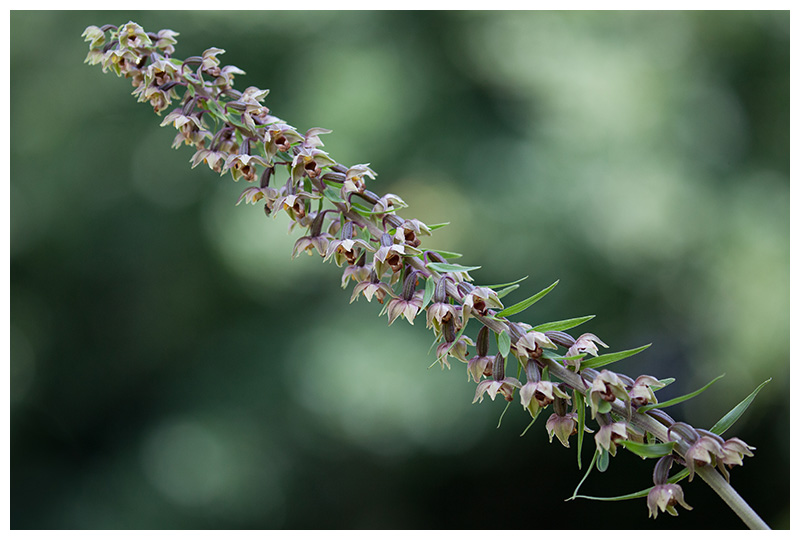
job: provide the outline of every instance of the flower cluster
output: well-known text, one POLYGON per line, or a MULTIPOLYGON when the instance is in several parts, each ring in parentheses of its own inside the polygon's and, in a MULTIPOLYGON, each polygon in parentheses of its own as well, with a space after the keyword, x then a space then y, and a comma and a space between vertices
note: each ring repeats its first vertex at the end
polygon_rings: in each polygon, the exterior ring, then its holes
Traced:
MULTIPOLYGON (((546 423, 551 443, 554 436, 567 448, 571 435, 591 431, 583 422, 584 402, 599 425, 595 438, 597 448, 614 456, 618 445, 630 440, 642 442, 654 434, 635 426, 639 408, 657 403, 655 392, 666 384, 647 374, 634 379, 607 369, 598 372, 591 368, 591 357, 598 361, 598 346, 608 347, 597 335, 587 332, 575 338, 564 331, 577 325, 555 324, 534 327, 507 319, 501 295, 509 291, 501 286, 474 286, 468 268, 451 263, 446 252, 425 251, 421 244, 435 229, 416 219, 404 219, 396 213, 407 205, 395 194, 378 195, 367 188, 378 174, 367 164, 341 165, 322 149, 327 129, 312 128, 302 132, 274 115, 263 103, 269 91, 252 86, 240 91, 233 88, 235 76, 245 73, 235 66, 221 64, 222 49, 210 48, 184 60, 174 59, 175 31, 145 32, 137 23, 129 22, 121 26, 88 27, 83 34, 90 47, 86 62, 131 80, 137 100, 150 103, 157 115, 173 106, 160 125, 171 125, 178 131, 172 146, 193 146, 192 168, 204 164, 219 174, 248 182, 237 203, 262 204, 268 217, 285 212, 293 227, 307 230, 294 246, 293 255, 314 254, 343 268, 342 287, 354 281, 351 302, 361 297, 380 302, 390 324, 401 318, 412 324, 422 313, 438 344, 435 355, 442 368, 450 366, 449 357, 466 365, 467 378, 476 385, 473 403, 500 396, 512 403, 518 391, 520 403, 533 419, 552 405, 553 411, 546 423), (471 320, 481 325, 475 342, 465 333, 471 320), (560 374, 561 381, 552 375, 554 370, 575 375, 577 383, 560 374), (490 336, 496 337, 498 352, 490 354, 490 336), (285 181, 276 182, 279 172, 285 171, 285 181), (507 375, 516 364, 516 377, 507 375), (518 379, 524 371, 525 383, 518 379)), ((647 414, 669 426, 669 440, 678 443, 673 458, 685 464, 692 477, 699 466, 717 466, 728 479, 727 468, 742 464, 743 456, 752 456, 753 448, 737 438, 728 439, 673 421, 655 409, 647 414)), ((667 483, 661 474, 647 501, 652 516, 659 510, 674 513, 675 503, 687 508, 679 485, 667 483)))

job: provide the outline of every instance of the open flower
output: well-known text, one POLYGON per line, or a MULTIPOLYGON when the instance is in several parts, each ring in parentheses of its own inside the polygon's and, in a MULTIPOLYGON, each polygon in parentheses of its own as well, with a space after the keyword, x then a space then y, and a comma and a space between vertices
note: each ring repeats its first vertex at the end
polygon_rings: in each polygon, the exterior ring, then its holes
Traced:
POLYGON ((473 287, 470 291, 465 294, 462 301, 462 326, 466 325, 469 318, 474 310, 478 315, 486 315, 489 308, 503 309, 503 305, 500 301, 495 291, 486 287, 473 287))
POLYGON ((574 344, 569 348, 566 354, 567 357, 580 355, 581 354, 589 354, 593 356, 597 356, 598 351, 596 343, 608 349, 608 346, 595 335, 591 333, 584 333, 576 339, 574 344))
POLYGON ((679 484, 668 483, 654 486, 647 495, 647 504, 649 512, 649 517, 656 518, 659 510, 674 516, 679 515, 675 507, 678 503, 684 508, 692 511, 692 507, 685 502, 682 488, 679 484))
POLYGON ((596 416, 597 412, 604 413, 610 411, 612 403, 618 398, 629 403, 628 393, 622 380, 613 372, 606 370, 602 370, 595 378, 592 384, 589 401, 592 412, 592 419, 596 416))
POLYGON ((250 182, 255 180, 257 171, 255 165, 260 165, 265 167, 269 164, 262 157, 255 155, 251 155, 244 153, 229 155, 225 161, 222 172, 230 170, 234 181, 238 181, 241 177, 250 182))
POLYGON ((385 310, 389 319, 390 326, 395 319, 402 315, 407 319, 409 323, 413 325, 413 321, 416 315, 422 307, 422 303, 423 291, 419 290, 414 292, 411 297, 407 299, 402 297, 392 299, 387 306, 385 310))
POLYGON ((421 244, 421 240, 417 236, 422 235, 431 236, 430 229, 422 222, 415 219, 410 220, 405 220, 397 229, 394 237, 399 243, 404 243, 413 247, 417 247, 421 244))
MULTIPOLYGON (((577 433, 578 421, 578 414, 574 412, 566 413, 562 415, 555 411, 548 419, 545 426, 549 436, 549 442, 552 443, 554 434, 558 438, 562 445, 569 449, 569 437, 577 433)), ((584 431, 591 433, 591 430, 584 426, 584 431)))
POLYGON ((305 175, 311 178, 315 178, 321 174, 321 168, 335 165, 336 163, 330 158, 326 152, 313 147, 301 146, 299 151, 295 156, 292 163, 291 172, 292 181, 296 183, 305 175))
POLYGON ((355 192, 360 193, 364 191, 366 187, 363 178, 366 176, 373 179, 376 177, 376 173, 369 167, 369 164, 359 164, 351 166, 346 172, 345 177, 341 190, 343 198, 346 198, 349 193, 355 192))
MULTIPOLYGON (((541 380, 537 381, 528 380, 524 386, 520 389, 520 400, 524 408, 528 409, 531 416, 535 418, 538 414, 540 410, 550 405, 554 400, 556 396, 566 399, 569 398, 568 394, 564 393, 558 386, 550 381, 541 380)), ((536 366, 532 361, 527 364, 536 366)))
POLYGON ((267 206, 271 208, 272 204, 278 196, 278 191, 270 186, 262 187, 258 187, 252 186, 244 190, 237 201, 236 205, 239 205, 243 201, 247 204, 255 204, 262 199, 266 199, 267 206))
POLYGON ((735 437, 726 440, 722 446, 722 456, 721 460, 723 464, 729 467, 733 467, 735 465, 743 465, 743 460, 741 459, 745 456, 751 457, 755 454, 751 451, 756 449, 750 446, 740 439, 735 437))
POLYGON ((664 387, 664 384, 654 377, 647 375, 640 375, 635 381, 629 392, 631 402, 634 406, 639 407, 651 403, 658 403, 653 390, 664 387))
POLYGON ((506 401, 512 402, 514 389, 522 388, 521 382, 515 378, 505 376, 505 358, 499 354, 494 357, 493 365, 492 378, 482 381, 478 384, 473 402, 482 402, 484 393, 488 393, 493 402, 498 392, 504 396, 506 401))
POLYGON ((595 440, 599 448, 602 448, 609 452, 610 456, 615 456, 616 452, 616 442, 620 440, 628 440, 627 425, 625 422, 616 422, 607 425, 603 425, 595 435, 595 440))
POLYGON ((374 248, 367 242, 361 239, 355 239, 349 238, 345 239, 333 240, 329 245, 325 260, 327 260, 333 257, 335 264, 340 267, 346 263, 351 265, 355 263, 362 252, 375 252, 374 248), (357 252, 356 248, 361 248, 357 252))
POLYGON ((538 358, 542 355, 542 347, 556 349, 556 345, 543 333, 534 330, 527 332, 518 339, 515 345, 518 358, 538 358))
POLYGON ((468 381, 471 377, 475 383, 479 383, 482 377, 486 377, 491 376, 494 359, 494 356, 485 356, 475 355, 467 362, 467 371, 468 381))

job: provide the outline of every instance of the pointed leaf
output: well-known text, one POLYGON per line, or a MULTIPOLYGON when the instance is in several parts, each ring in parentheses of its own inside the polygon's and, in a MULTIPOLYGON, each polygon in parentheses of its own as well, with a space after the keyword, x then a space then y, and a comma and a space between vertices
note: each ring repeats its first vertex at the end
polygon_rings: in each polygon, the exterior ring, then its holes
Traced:
POLYGON ((437 253, 443 257, 447 259, 451 259, 458 258, 462 257, 463 255, 459 253, 442 250, 434 249, 430 249, 426 251, 431 251, 437 253))
POLYGON ((747 409, 755 398, 759 391, 768 383, 773 379, 770 378, 761 383, 754 391, 711 427, 710 431, 718 435, 721 435, 734 424, 747 409))
POLYGON ((487 285, 484 287, 495 289, 501 288, 517 284, 523 281, 529 277, 527 276, 524 277, 512 282, 497 284, 491 285, 487 285))
MULTIPOLYGON (((574 494, 572 498, 580 498, 601 501, 617 501, 628 500, 647 497, 653 486, 652 486, 636 492, 620 496, 604 497, 581 495, 574 494)), ((687 477, 689 473, 688 469, 683 469, 682 471, 674 475, 667 480, 668 483, 676 483, 687 477)))
POLYGON ((670 454, 675 443, 675 442, 648 444, 638 443, 634 441, 624 440, 620 440, 616 442, 635 454, 638 455, 644 459, 651 458, 659 458, 670 454))
POLYGON ((585 420, 585 404, 584 395, 576 390, 573 391, 574 395, 578 420, 577 433, 578 440, 577 445, 577 458, 579 471, 581 467, 581 453, 584 436, 585 420))
POLYGON ((422 311, 427 306, 431 299, 435 291, 435 286, 436 284, 434 279, 431 275, 426 281, 425 288, 423 296, 423 301, 422 306, 419 311, 422 311))
POLYGON ((549 331, 564 331, 573 328, 590 320, 596 316, 594 315, 587 316, 552 322, 542 324, 535 327, 531 330, 542 332, 549 331))
POLYGON ((430 225, 428 225, 428 229, 432 231, 436 230, 437 229, 442 228, 450 224, 450 222, 445 222, 443 223, 436 224, 430 225))
POLYGON ((497 426, 497 430, 498 429, 502 426, 501 425, 503 418, 511 403, 512 402, 507 402, 505 407, 499 418, 497 426))
POLYGON ((558 280, 545 289, 526 299, 503 310, 496 315, 499 317, 505 317, 519 313, 525 310, 549 293, 559 282, 558 280))
POLYGON ((467 272, 476 270, 482 267, 478 266, 464 266, 456 264, 444 263, 437 263, 433 262, 426 265, 430 269, 440 273, 455 272, 467 272))
POLYGON ((589 474, 592 470, 596 462, 598 457, 599 451, 595 451, 586 472, 576 487, 574 491, 572 496, 565 501, 573 500, 576 498, 582 497, 584 496, 578 495, 578 491, 587 478, 589 474))
POLYGON ((673 378, 665 378, 658 381, 663 385, 662 387, 657 389, 658 390, 662 389, 667 386, 673 383, 677 379, 673 378))
POLYGON ((343 203, 345 202, 340 196, 339 192, 331 187, 327 187, 323 193, 326 198, 332 202, 337 203, 343 203))
POLYGON ((497 291, 497 295, 498 299, 501 299, 514 290, 520 287, 520 286, 515 284, 500 290, 501 291, 497 291))
POLYGON ((648 344, 637 348, 603 355, 602 355, 586 360, 581 363, 581 368, 593 368, 593 369, 610 364, 639 353, 651 346, 653 344, 648 344))
POLYGON ((637 411, 642 413, 655 408, 665 408, 688 400, 698 395, 706 390, 714 383, 725 376, 722 374, 711 381, 701 388, 695 391, 690 393, 664 402, 647 405, 638 408, 637 411))
POLYGON ((511 345, 511 340, 509 334, 504 330, 498 335, 496 335, 497 339, 498 349, 500 353, 503 357, 507 358, 509 354, 511 345))

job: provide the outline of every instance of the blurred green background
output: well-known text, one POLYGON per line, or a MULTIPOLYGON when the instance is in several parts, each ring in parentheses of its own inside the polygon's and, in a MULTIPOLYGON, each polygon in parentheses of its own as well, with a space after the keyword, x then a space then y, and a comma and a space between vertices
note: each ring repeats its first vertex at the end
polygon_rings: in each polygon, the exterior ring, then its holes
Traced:
MULTIPOLYGON (((548 444, 543 419, 520 439, 529 418, 515 403, 496 430, 503 403, 471 404, 475 388, 457 361, 452 371, 427 368, 434 359, 424 324, 387 326, 373 303, 349 303, 336 267, 310 257, 289 260, 296 234, 286 235, 287 219, 267 220, 260 208, 233 206, 242 187, 203 168, 189 169, 190 148, 169 149, 175 132, 130 95, 130 83, 82 63, 87 49, 80 36, 85 26, 134 20, 151 32, 167 27, 180 32, 176 57, 194 55, 213 45, 227 50, 222 60, 247 71, 236 83, 272 89, 266 105, 297 128, 327 127, 326 148, 342 164, 370 162, 379 175, 374 191, 399 193, 411 206, 403 215, 433 223, 451 221, 425 245, 465 253, 462 263, 484 267, 473 274, 482 285, 531 277, 505 301, 515 303, 560 278, 560 286, 521 318, 531 324, 596 313, 587 327, 617 351, 652 342, 650 350, 617 366, 627 374, 678 378, 661 399, 692 391, 720 373, 728 375, 690 405, 669 410, 676 417, 707 428, 766 378, 774 378, 731 432, 759 450, 732 474, 733 484, 772 527, 789 527, 789 12, 605 13, 503 12, 19 12, 11 12, 11 528, 738 528, 742 524, 699 479, 684 488, 694 511, 648 521, 645 502, 564 502, 582 476, 572 450, 548 444)), ((650 486, 652 464, 622 453, 605 473, 589 476, 583 493, 614 496, 650 486)))

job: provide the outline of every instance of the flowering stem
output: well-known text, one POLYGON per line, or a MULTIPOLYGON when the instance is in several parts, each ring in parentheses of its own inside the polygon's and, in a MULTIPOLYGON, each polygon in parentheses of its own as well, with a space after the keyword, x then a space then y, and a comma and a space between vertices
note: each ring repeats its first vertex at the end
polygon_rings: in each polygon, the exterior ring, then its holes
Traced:
MULTIPOLYGON (((750 529, 756 529, 765 530, 770 528, 763 520, 738 493, 722 476, 718 471, 708 465, 696 469, 697 475, 709 485, 718 495, 740 518, 750 529)), ((666 427, 649 415, 635 412, 631 416, 629 422, 651 433, 664 442, 669 441, 666 427)), ((584 383, 579 375, 565 368, 553 360, 547 360, 551 373, 572 387, 583 393, 585 389, 584 383)), ((621 416, 627 416, 627 409, 624 403, 618 399, 612 405, 612 410, 621 416)))
MULTIPOLYGON (((317 250, 326 261, 333 257, 338 267, 345 266, 342 285, 352 278, 358 281, 351 301, 363 293, 367 300, 391 298, 384 308, 391 322, 403 315, 410 324, 419 313, 428 309, 428 324, 440 342, 436 358, 445 368, 449 355, 468 365, 468 372, 478 385, 474 403, 487 391, 493 401, 499 392, 510 404, 517 388, 524 408, 535 418, 543 408, 568 396, 550 378, 555 377, 580 394, 581 420, 572 420, 563 401, 554 406, 556 422, 567 423, 559 438, 565 446, 574 422, 580 425, 579 450, 586 403, 602 427, 595 440, 606 456, 615 454, 617 439, 655 437, 667 444, 670 459, 679 459, 713 488, 750 528, 769 528, 729 484, 726 466, 741 465, 743 455, 752 456, 751 447, 735 437, 726 441, 716 434, 673 421, 659 409, 653 391, 667 384, 646 374, 634 379, 605 369, 600 373, 594 370, 646 348, 598 356, 597 346, 608 347, 591 332, 575 338, 563 331, 587 321, 586 317, 543 324, 536 328, 505 318, 525 310, 546 294, 558 283, 519 303, 504 309, 499 286, 474 287, 468 272, 477 268, 448 263, 456 254, 421 250, 419 235, 430 235, 434 227, 412 219, 406 220, 394 213, 407 205, 392 193, 380 196, 366 189, 364 179, 377 176, 367 163, 346 167, 318 148, 327 129, 311 128, 303 135, 260 104, 268 92, 252 86, 241 92, 232 88, 234 75, 245 73, 234 66, 220 66, 221 49, 211 48, 183 61, 173 58, 176 32, 169 30, 149 34, 133 22, 120 26, 88 27, 83 36, 92 43, 86 61, 130 79, 140 101, 149 101, 158 114, 178 98, 181 104, 167 115, 161 125, 173 124, 178 131, 173 147, 194 146, 193 167, 204 163, 217 172, 253 183, 260 177, 260 184, 246 189, 238 201, 254 204, 263 199, 267 216, 284 210, 295 224, 309 232, 296 243, 294 253, 317 250), (470 316, 483 322, 475 359, 467 361, 467 345, 476 345, 464 334, 470 316), (528 383, 505 376, 505 363, 516 356, 519 376, 524 365, 528 383), (284 187, 274 188, 269 185, 276 166, 286 166, 288 176, 284 187), (499 354, 488 357, 489 331, 496 334, 499 354), (554 360, 542 350, 566 347, 566 356, 554 360), (370 209, 352 198, 356 196, 374 206, 370 209), (596 357, 584 366, 580 362, 587 355, 596 357), (725 480, 713 467, 717 464, 725 474, 725 480), (180 97, 175 88, 186 89, 180 97), (186 67, 197 64, 196 72, 186 67), (209 121, 218 129, 214 134, 209 121)), ((652 492, 647 503, 653 518, 659 509, 675 515, 676 500, 687 510, 678 485, 652 492)), ((663 456, 653 449, 644 457, 663 456)))

